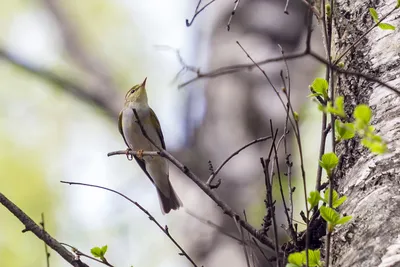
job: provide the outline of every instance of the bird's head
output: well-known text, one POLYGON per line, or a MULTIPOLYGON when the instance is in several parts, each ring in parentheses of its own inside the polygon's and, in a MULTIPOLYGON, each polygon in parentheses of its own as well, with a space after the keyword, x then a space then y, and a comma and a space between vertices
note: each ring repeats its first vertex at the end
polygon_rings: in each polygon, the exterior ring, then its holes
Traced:
POLYGON ((136 103, 140 103, 147 104, 147 96, 146 89, 145 87, 147 78, 145 78, 145 80, 141 83, 143 84, 138 84, 134 86, 126 93, 125 98, 126 103, 132 102, 136 103))

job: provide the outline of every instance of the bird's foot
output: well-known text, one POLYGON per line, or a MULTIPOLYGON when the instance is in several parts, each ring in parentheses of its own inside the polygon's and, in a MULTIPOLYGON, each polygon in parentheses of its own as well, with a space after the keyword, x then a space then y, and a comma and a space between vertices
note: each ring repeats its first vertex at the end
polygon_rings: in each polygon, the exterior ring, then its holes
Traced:
POLYGON ((128 160, 131 161, 133 159, 133 155, 129 153, 133 151, 129 148, 127 148, 125 152, 126 155, 128 160))
POLYGON ((144 150, 142 149, 138 150, 137 151, 137 157, 141 160, 143 160, 143 156, 144 150))

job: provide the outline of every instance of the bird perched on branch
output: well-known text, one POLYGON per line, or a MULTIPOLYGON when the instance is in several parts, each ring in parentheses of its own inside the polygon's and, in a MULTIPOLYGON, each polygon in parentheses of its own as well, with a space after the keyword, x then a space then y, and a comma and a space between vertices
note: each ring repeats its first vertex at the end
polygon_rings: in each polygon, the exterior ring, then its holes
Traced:
POLYGON ((166 148, 162 132, 159 121, 153 110, 149 107, 147 95, 145 86, 147 78, 141 84, 135 85, 126 93, 125 100, 125 104, 123 109, 120 113, 118 122, 119 130, 128 148, 137 152, 135 159, 141 168, 156 187, 162 212, 164 214, 169 213, 171 209, 175 210, 183 205, 172 186, 169 179, 169 174, 168 161, 164 157, 158 156, 149 156, 143 155, 143 151, 158 151, 157 147, 166 148))

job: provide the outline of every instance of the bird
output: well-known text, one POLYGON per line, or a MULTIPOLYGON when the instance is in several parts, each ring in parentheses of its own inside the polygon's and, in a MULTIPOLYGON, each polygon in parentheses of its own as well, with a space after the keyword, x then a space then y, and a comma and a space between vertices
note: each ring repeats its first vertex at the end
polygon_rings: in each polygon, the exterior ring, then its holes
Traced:
POLYGON ((146 89, 146 85, 147 77, 143 82, 134 86, 126 93, 124 106, 119 115, 118 125, 119 131, 123 138, 126 145, 128 145, 127 156, 129 149, 138 153, 134 157, 138 164, 156 188, 161 209, 163 215, 167 214, 172 210, 176 210, 183 206, 182 202, 176 193, 170 182, 168 161, 165 157, 143 155, 143 151, 158 151, 157 146, 165 150, 166 146, 160 123, 155 113, 148 103, 148 99, 146 89), (143 129, 140 127, 142 125, 143 129))

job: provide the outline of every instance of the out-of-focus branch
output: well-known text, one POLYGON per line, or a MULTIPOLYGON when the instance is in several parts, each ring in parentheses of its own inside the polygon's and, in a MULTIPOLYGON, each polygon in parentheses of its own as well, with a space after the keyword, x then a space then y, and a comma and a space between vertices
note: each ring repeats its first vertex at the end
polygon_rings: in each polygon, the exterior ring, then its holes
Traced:
POLYGON ((55 73, 28 62, 13 55, 4 49, 0 47, 0 59, 5 61, 26 71, 60 87, 64 91, 91 105, 95 105, 105 112, 109 116, 113 118, 117 118, 119 111, 119 105, 114 101, 110 101, 110 99, 99 94, 94 90, 90 90, 86 87, 80 85, 72 81, 72 79, 63 78, 63 77, 55 73))
POLYGON ((104 63, 100 60, 98 56, 92 56, 90 52, 85 49, 79 38, 78 27, 74 25, 71 19, 69 19, 62 6, 63 1, 55 0, 43 0, 44 5, 54 17, 63 38, 65 49, 72 60, 73 60, 86 71, 94 76, 98 80, 97 84, 104 93, 110 93, 110 89, 114 87, 109 71, 104 63))
POLYGON ((74 267, 88 267, 88 265, 84 263, 75 255, 70 252, 60 244, 57 240, 52 237, 17 206, 11 201, 7 198, 0 192, 0 203, 4 206, 16 217, 25 225, 25 229, 21 232, 26 232, 30 231, 43 241, 74 267))

